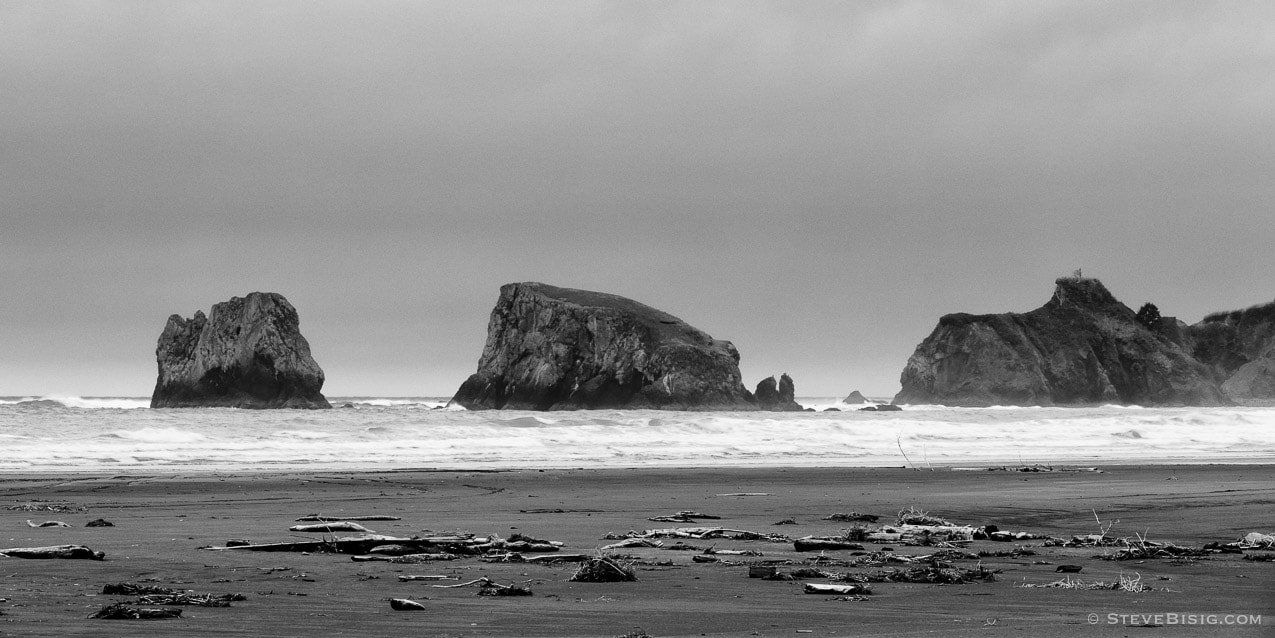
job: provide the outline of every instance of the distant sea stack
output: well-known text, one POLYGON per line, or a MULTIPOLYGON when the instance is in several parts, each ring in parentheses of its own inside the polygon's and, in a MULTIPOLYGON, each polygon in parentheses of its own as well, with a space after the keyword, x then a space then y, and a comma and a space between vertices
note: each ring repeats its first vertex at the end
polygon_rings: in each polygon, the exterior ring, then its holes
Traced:
POLYGON ((325 375, 311 355, 308 341, 300 334, 298 312, 283 296, 275 293, 254 292, 242 298, 236 297, 213 306, 208 317, 198 310, 190 320, 172 314, 159 338, 157 346, 158 378, 151 402, 151 408, 202 407, 273 408, 331 408, 330 404, 321 393, 325 375))
POLYGON ((469 409, 579 410, 583 409, 754 410, 757 405, 742 384, 738 352, 730 342, 715 339, 669 314, 620 296, 527 282, 503 285, 496 305, 491 314, 486 342, 476 372, 463 383, 451 401, 469 409))
MULTIPOLYGON (((1232 402, 1222 390, 1217 369, 1193 357, 1189 333, 1175 341, 1168 332, 1138 323, 1135 312, 1116 300, 1099 280, 1080 277, 1058 278, 1054 295, 1044 306, 1030 312, 980 315, 954 314, 943 316, 934 331, 916 348, 901 376, 902 389, 893 400, 895 404, 939 404, 961 406, 1016 405, 1086 405, 1110 403, 1148 405, 1223 405, 1232 402)), ((1221 348, 1230 355, 1235 349, 1221 348)))
POLYGON ((778 381, 772 376, 765 379, 758 384, 753 395, 757 405, 757 409, 769 411, 803 411, 804 407, 795 401, 795 385, 789 374, 783 373, 778 381))

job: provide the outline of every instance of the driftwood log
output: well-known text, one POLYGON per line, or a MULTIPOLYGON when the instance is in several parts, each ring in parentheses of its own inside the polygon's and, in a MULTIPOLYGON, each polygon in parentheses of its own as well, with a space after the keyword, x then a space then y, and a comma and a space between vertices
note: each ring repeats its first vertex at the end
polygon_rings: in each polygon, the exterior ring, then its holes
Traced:
POLYGON ((295 525, 290 527, 288 531, 299 532, 317 532, 321 533, 344 532, 352 532, 375 533, 371 530, 357 523, 349 521, 333 521, 307 525, 295 525))
POLYGON ((0 549, 0 556, 29 559, 79 559, 104 560, 105 556, 104 552, 95 551, 85 546, 79 545, 61 545, 57 546, 0 549))
POLYGON ((402 519, 396 516, 382 515, 352 516, 333 517, 314 514, 301 517, 296 519, 297 522, 328 522, 351 521, 360 521, 364 522, 371 521, 397 521, 402 519))
POLYGON ((838 539, 826 538, 817 538, 809 537, 794 540, 794 550, 800 552, 834 550, 864 550, 863 544, 838 539))
POLYGON ((804 592, 808 594, 858 595, 863 595, 872 594, 871 590, 867 585, 859 583, 849 584, 826 584, 806 583, 803 587, 804 592))

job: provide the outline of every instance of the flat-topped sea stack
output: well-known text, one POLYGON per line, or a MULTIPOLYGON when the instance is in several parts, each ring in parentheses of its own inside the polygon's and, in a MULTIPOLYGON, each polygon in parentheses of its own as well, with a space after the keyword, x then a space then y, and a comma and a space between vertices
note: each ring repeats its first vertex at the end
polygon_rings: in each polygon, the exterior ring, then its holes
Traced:
POLYGON ((573 410, 594 409, 756 410, 754 399, 742 385, 738 352, 730 342, 717 340, 669 314, 623 297, 530 282, 502 285, 498 302, 491 313, 486 343, 476 372, 463 383, 451 401, 469 409, 573 410))
POLYGON ((1136 313, 1115 299, 1097 279, 1069 277, 1057 280, 1054 295, 1044 306, 1030 312, 980 315, 954 314, 943 316, 934 331, 918 346, 901 375, 902 389, 892 401, 896 404, 938 404, 958 406, 1135 404, 1140 405, 1224 405, 1232 402, 1222 390, 1216 369, 1194 357, 1189 344, 1171 338, 1164 330, 1148 328, 1136 319, 1136 313))
POLYGON ((308 341, 300 334, 298 312, 283 296, 275 293, 254 292, 242 298, 236 297, 213 306, 209 316, 198 310, 190 320, 174 314, 170 317, 157 343, 158 378, 151 400, 151 408, 200 407, 275 408, 331 408, 330 404, 321 393, 325 375, 311 355, 308 341))

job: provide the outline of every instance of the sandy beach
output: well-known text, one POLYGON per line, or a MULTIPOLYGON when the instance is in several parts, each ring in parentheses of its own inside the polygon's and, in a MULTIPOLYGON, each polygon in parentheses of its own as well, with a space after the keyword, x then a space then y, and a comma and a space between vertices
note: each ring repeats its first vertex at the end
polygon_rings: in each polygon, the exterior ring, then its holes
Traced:
POLYGON ((1244 559, 1261 551, 1184 558, 1113 561, 1094 557, 1114 549, 1050 546, 1043 539, 1095 534, 1105 525, 1111 537, 1137 537, 1189 547, 1232 542, 1251 532, 1275 533, 1275 467, 1267 465, 1191 465, 1187 466, 1105 466, 1096 471, 1021 472, 901 469, 643 469, 470 472, 438 470, 359 472, 145 475, 0 475, 0 549, 78 544, 105 553, 105 560, 0 558, 0 636, 128 635, 421 636, 747 636, 1178 635, 1275 636, 1275 563, 1244 559), (773 565, 780 574, 813 565, 829 572, 866 574, 907 564, 854 564, 885 552, 903 556, 933 555, 937 547, 864 541, 864 549, 817 552, 797 552, 791 541, 662 538, 663 546, 607 551, 632 568, 638 581, 607 583, 571 582, 578 563, 489 562, 476 556, 414 564, 357 561, 342 553, 215 550, 234 538, 256 544, 328 539, 333 534, 289 532, 298 518, 312 514, 337 517, 392 516, 399 519, 361 523, 379 533, 399 537, 439 534, 509 537, 515 534, 561 543, 560 554, 592 554, 630 531, 684 527, 719 527, 791 538, 840 536, 855 524, 826 517, 847 512, 873 514, 889 525, 908 507, 960 524, 1029 533, 1036 538, 1006 542, 980 540, 957 544, 960 552, 1006 554, 1016 546, 1032 553, 949 559, 956 568, 992 570, 995 581, 960 584, 872 582, 870 595, 845 597, 803 593, 803 583, 830 583, 828 579, 769 580, 749 577, 750 566, 773 565), (105 585, 127 582, 247 598, 228 607, 182 607, 181 618, 162 620, 101 620, 88 617, 108 604, 135 601, 135 596, 102 594, 105 585), (1152 588, 1141 592, 1038 587, 1061 580, 1116 583, 1123 575, 1152 588), (526 597, 477 596, 478 586, 448 587, 483 578, 532 590, 526 597), (721 517, 684 523, 647 520, 681 511, 721 517), (421 611, 394 611, 390 598, 412 599, 426 607, 421 611), (708 550, 748 550, 755 555, 705 554, 708 550), (1080 573, 1059 574, 1058 565, 1080 565, 1080 573), (446 577, 442 580, 400 580, 412 575, 446 577), (114 526, 85 527, 98 518, 114 526), (48 521, 70 526, 30 527, 48 521), (696 549, 669 549, 679 541, 696 549))

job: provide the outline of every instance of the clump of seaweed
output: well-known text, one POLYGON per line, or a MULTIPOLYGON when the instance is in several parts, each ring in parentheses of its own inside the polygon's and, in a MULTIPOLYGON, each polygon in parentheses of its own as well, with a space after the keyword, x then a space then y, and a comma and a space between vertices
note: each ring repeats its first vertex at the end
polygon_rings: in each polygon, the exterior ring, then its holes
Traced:
POLYGON ((903 525, 934 526, 952 526, 952 523, 939 517, 930 515, 929 513, 914 506, 910 506, 905 510, 900 510, 897 514, 898 524, 903 525))
POLYGON ((638 580, 635 572, 630 564, 621 563, 607 556, 596 556, 582 562, 576 572, 568 579, 573 582, 625 582, 638 580))

